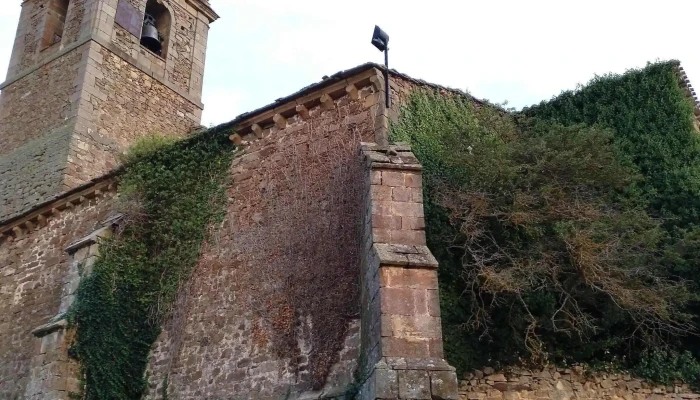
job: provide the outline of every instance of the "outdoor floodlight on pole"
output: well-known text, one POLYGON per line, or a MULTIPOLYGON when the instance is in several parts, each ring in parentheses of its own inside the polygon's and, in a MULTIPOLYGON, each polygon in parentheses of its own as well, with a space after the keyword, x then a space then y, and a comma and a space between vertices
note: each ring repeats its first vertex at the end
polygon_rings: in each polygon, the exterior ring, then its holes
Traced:
POLYGON ((390 99, 389 68, 388 57, 388 51, 389 35, 385 32, 378 26, 375 26, 375 28, 372 40, 372 44, 379 50, 384 52, 385 56, 385 84, 386 106, 388 110, 391 104, 390 99))

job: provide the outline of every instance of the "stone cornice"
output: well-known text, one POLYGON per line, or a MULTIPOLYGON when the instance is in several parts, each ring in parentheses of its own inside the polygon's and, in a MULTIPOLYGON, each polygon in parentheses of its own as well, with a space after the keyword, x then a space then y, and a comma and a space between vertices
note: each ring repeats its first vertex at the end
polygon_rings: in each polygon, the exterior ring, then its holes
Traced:
POLYGON ((95 180, 63 194, 51 200, 38 205, 31 210, 24 214, 6 221, 0 225, 0 243, 7 240, 14 240, 23 238, 26 234, 30 233, 47 225, 49 221, 57 216, 62 212, 71 210, 80 206, 90 199, 99 198, 105 196, 114 194, 116 190, 116 186, 114 174, 110 174, 95 180))
POLYGON ((33 65, 23 70, 16 73, 12 76, 8 77, 4 82, 0 83, 0 90, 4 90, 8 86, 29 75, 55 60, 90 42, 93 38, 88 37, 81 39, 65 47, 56 53, 42 58, 33 65))
POLYGON ((219 19, 220 17, 212 8, 207 0, 186 0, 187 4, 194 8, 199 12, 203 14, 209 21, 211 23, 219 19))
POLYGON ((337 100, 345 96, 353 100, 359 99, 359 91, 364 88, 370 86, 376 91, 380 89, 374 84, 379 80, 375 78, 382 73, 374 68, 368 68, 337 80, 328 80, 326 85, 321 84, 307 88, 312 90, 303 90, 294 95, 280 100, 270 105, 249 113, 243 114, 225 125, 235 128, 234 135, 230 139, 238 144, 251 142, 268 135, 272 129, 285 129, 292 121, 308 119, 310 110, 319 107, 324 110, 335 108, 337 100))

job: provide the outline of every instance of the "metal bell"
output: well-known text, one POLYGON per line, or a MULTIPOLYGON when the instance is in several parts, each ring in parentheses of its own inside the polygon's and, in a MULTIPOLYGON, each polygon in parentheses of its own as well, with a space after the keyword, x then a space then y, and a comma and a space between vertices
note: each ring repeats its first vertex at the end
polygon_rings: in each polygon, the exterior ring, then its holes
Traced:
POLYGON ((141 40, 141 44, 149 50, 157 54, 160 54, 162 47, 162 42, 158 31, 155 24, 155 20, 150 14, 146 14, 144 21, 141 40))

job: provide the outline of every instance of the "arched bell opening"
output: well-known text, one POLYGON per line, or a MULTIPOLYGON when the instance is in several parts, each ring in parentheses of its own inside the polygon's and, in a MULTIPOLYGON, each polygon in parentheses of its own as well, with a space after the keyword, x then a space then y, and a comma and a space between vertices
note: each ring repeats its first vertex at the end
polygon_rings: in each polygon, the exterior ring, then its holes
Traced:
POLYGON ((166 6, 162 4, 162 0, 148 0, 145 13, 141 39, 141 44, 149 50, 163 58, 166 58, 168 49, 171 21, 171 16, 169 11, 166 6))
POLYGON ((41 48, 44 49, 62 41, 69 4, 70 0, 50 0, 48 3, 48 7, 44 31, 41 42, 41 48))

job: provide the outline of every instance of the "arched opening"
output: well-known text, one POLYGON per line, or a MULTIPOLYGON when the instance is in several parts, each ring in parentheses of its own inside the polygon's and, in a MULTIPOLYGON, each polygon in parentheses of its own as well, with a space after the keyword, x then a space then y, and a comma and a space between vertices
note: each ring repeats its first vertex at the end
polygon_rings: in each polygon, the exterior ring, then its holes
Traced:
POLYGON ((42 49, 49 47, 57 43, 60 43, 63 37, 67 13, 70 0, 49 0, 44 31, 41 44, 42 44, 42 49))
POLYGON ((161 0, 148 0, 145 13, 141 40, 141 44, 149 50, 163 58, 167 56, 171 23, 171 18, 170 13, 161 0))

